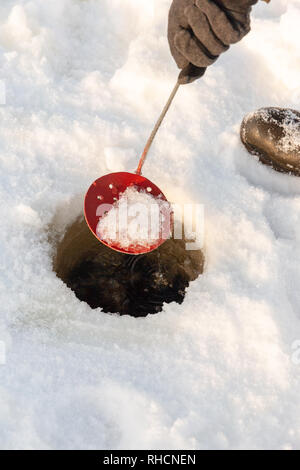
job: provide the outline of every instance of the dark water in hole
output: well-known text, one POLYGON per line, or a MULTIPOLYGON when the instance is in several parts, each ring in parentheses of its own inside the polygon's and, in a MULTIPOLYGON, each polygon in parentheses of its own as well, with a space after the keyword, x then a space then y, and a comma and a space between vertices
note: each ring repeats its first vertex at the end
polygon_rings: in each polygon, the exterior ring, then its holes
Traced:
POLYGON ((56 244, 56 253, 53 264, 54 270, 57 274, 74 292, 79 299, 89 304, 92 309, 101 307, 104 312, 111 313, 127 314, 137 317, 160 312, 164 303, 176 302, 181 304, 190 281, 194 280, 203 272, 204 258, 201 251, 185 251, 185 241, 179 240, 168 240, 160 248, 149 254, 134 256, 116 252, 103 245, 92 235, 83 219, 77 219, 67 230, 62 240, 56 244))

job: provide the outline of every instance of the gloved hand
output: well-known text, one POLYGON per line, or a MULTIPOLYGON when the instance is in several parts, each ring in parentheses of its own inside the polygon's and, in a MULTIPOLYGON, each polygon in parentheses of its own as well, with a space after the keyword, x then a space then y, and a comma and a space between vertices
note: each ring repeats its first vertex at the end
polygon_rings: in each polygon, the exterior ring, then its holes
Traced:
POLYGON ((228 50, 230 45, 240 41, 250 30, 250 16, 251 6, 259 0, 173 0, 169 14, 168 37, 171 52, 178 66, 182 71, 179 77, 179 82, 182 84, 190 83, 199 78, 204 74, 207 67, 215 62, 220 54, 228 50))

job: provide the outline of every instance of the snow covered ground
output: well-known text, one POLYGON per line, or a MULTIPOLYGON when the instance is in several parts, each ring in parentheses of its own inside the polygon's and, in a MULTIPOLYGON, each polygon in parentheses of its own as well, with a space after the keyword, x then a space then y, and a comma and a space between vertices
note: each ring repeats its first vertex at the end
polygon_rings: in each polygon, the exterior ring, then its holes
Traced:
POLYGON ((147 161, 144 173, 163 189, 169 200, 204 203, 206 218, 205 250, 206 273, 191 284, 183 305, 169 304, 161 314, 139 319, 106 315, 81 303, 51 270, 51 248, 45 231, 59 210, 65 225, 81 212, 82 196, 93 180, 109 171, 134 168, 149 133, 178 75, 168 49, 166 34, 168 0, 7 0, 0 4, 0 80, 6 85, 6 104, 0 105, 0 196, 1 202, 0 263, 0 351, 6 350, 6 363, 0 366, 0 448, 12 449, 115 449, 158 448, 235 449, 300 448, 300 353, 300 251, 300 179, 277 173, 261 165, 243 149, 239 141, 239 126, 244 114, 264 105, 299 107, 300 47, 299 42, 300 0, 273 0, 254 7, 252 33, 211 67, 202 80, 181 89, 147 161))

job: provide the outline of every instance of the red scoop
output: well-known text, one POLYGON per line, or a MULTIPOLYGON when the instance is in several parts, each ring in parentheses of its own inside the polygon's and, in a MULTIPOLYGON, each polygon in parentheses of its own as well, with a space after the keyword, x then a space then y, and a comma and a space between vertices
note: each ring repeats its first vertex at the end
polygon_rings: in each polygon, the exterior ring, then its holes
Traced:
POLYGON ((169 203, 163 193, 156 185, 146 178, 140 175, 126 172, 119 172, 106 175, 96 180, 90 187, 86 195, 84 207, 86 221, 90 229, 97 239, 107 246, 117 251, 135 255, 150 252, 157 248, 169 238, 170 228, 172 231, 172 214, 169 203), (169 208, 162 215, 167 215, 162 223, 162 229, 160 233, 160 237, 154 243, 143 245, 134 245, 124 248, 119 244, 117 240, 112 243, 108 243, 105 239, 101 239, 101 235, 97 234, 97 228, 99 221, 111 207, 120 197, 120 194, 124 192, 129 186, 134 186, 136 190, 148 192, 155 197, 159 197, 167 203, 166 208, 169 208))
POLYGON ((163 120, 180 86, 180 82, 178 80, 154 128, 147 142, 139 163, 136 173, 121 172, 109 174, 98 179, 92 184, 87 193, 85 199, 85 218, 90 229, 97 239, 114 250, 135 255, 150 252, 157 248, 170 237, 170 232, 173 227, 173 214, 170 205, 162 192, 155 184, 141 175, 141 171, 152 143, 163 120), (130 186, 134 186, 136 190, 149 192, 153 197, 159 197, 166 202, 165 208, 160 207, 161 223, 159 238, 154 242, 146 244, 136 244, 124 248, 117 239, 108 243, 101 235, 97 229, 100 220, 111 208, 111 206, 119 200, 121 194, 130 186), (109 205, 106 209, 104 205, 109 205))

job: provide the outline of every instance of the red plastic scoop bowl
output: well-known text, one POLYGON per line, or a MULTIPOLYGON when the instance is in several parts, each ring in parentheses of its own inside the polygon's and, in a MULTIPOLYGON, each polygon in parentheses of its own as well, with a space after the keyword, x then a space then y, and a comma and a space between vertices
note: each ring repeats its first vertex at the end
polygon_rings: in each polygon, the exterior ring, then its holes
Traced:
MULTIPOLYGON (((95 181, 90 187, 85 198, 84 209, 86 221, 90 229, 98 240, 110 248, 117 251, 129 254, 136 255, 153 251, 166 241, 167 238, 161 237, 153 243, 145 246, 141 245, 130 246, 125 249, 116 242, 109 244, 97 236, 97 226, 101 217, 99 214, 99 206, 105 204, 112 205, 120 198, 120 194, 124 192, 128 187, 133 186, 139 191, 147 191, 151 188, 150 192, 152 196, 160 198, 167 202, 166 198, 160 189, 148 179, 140 175, 126 172, 118 172, 103 176, 95 181)), ((170 209, 169 214, 169 219, 165 217, 162 234, 168 233, 168 227, 172 228, 172 214, 170 209)))

